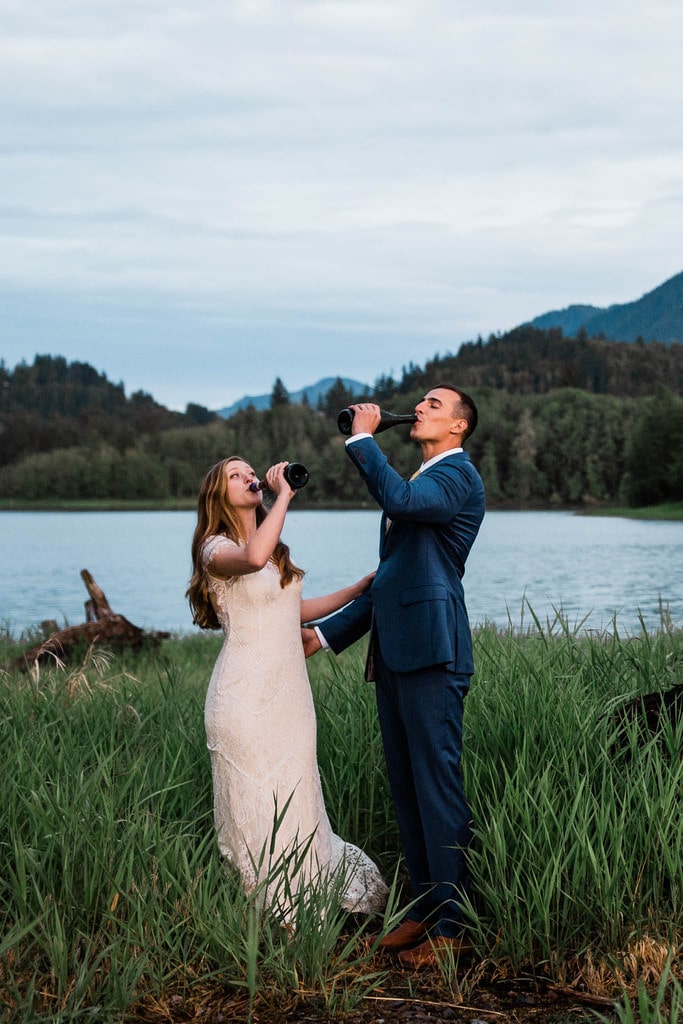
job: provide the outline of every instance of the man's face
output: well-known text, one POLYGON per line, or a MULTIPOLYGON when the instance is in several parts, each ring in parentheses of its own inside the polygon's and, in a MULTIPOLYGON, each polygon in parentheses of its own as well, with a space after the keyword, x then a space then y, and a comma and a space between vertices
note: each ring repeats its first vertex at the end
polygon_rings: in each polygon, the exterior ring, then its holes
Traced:
POLYGON ((412 426, 410 434, 411 439, 421 442, 428 442, 443 443, 461 433, 466 426, 466 422, 460 413, 459 397, 456 392, 445 388, 434 388, 414 407, 419 420, 412 426))

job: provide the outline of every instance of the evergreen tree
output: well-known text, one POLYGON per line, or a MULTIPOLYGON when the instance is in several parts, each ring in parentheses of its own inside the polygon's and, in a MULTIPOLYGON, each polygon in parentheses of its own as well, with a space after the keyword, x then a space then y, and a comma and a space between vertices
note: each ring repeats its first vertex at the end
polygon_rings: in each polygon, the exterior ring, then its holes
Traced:
POLYGON ((185 411, 185 415, 189 423, 197 425, 202 425, 211 422, 217 418, 217 414, 202 405, 194 403, 188 403, 185 411))
POLYGON ((278 406, 288 405, 290 401, 289 394, 284 384, 278 375, 274 383, 270 398, 270 408, 272 409, 278 406))
POLYGON ((353 400, 353 393, 344 384, 341 377, 337 377, 335 381, 326 394, 322 406, 322 410, 327 416, 336 418, 340 410, 347 407, 353 400))
POLYGON ((624 456, 625 466, 622 494, 629 505, 644 506, 662 502, 683 500, 683 400, 661 387, 656 395, 641 402, 634 422, 626 440, 624 456))
POLYGON ((495 443, 491 439, 486 445, 482 459, 478 467, 485 487, 487 501, 490 503, 499 503, 503 498, 503 492, 501 487, 496 458, 495 443))

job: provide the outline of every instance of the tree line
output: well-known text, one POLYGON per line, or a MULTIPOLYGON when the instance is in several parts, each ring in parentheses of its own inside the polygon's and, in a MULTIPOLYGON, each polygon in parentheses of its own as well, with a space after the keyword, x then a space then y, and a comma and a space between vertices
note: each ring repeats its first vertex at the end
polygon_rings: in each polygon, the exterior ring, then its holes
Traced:
MULTIPOLYGON (((411 364, 398 381, 380 377, 370 397, 395 412, 410 411, 427 389, 443 379, 459 384, 472 394, 480 409, 479 427, 466 446, 484 478, 490 508, 562 507, 622 502, 633 506, 683 500, 683 402, 681 384, 683 346, 631 345, 587 338, 567 339, 556 329, 542 331, 531 327, 463 346, 455 356, 437 356, 422 369, 411 364)), ((77 442, 20 454, 0 468, 0 497, 19 500, 138 500, 193 499, 209 466, 229 454, 240 454, 262 475, 270 464, 286 459, 305 463, 311 479, 297 500, 297 507, 368 503, 367 493, 343 448, 344 440, 336 428, 336 413, 353 399, 340 380, 317 406, 291 403, 283 381, 276 379, 269 409, 245 408, 224 421, 199 405, 182 414, 169 412, 143 394, 134 402, 90 368, 94 390, 110 396, 106 415, 119 425, 119 432, 86 431, 77 442), (141 407, 155 424, 149 430, 130 427, 141 407), (122 414, 117 422, 111 388, 115 389, 122 414)), ((409 439, 407 428, 399 427, 382 435, 380 442, 394 466, 408 476, 419 462, 419 451, 409 439)), ((91 422, 93 404, 80 395, 79 423, 91 422)), ((37 401, 34 410, 45 409, 46 422, 55 410, 37 401)), ((1 410, 0 439, 6 429, 6 411, 1 410)), ((16 370, 10 381, 16 403, 16 370)), ((61 380, 69 367, 60 363, 61 380)), ((77 375, 89 375, 80 363, 77 375)), ((43 374, 51 367, 40 363, 43 374)))
MULTIPOLYGON (((480 410, 480 424, 467 446, 484 479, 490 507, 560 507, 620 502, 637 505, 683 500, 683 399, 662 387, 655 395, 637 399, 602 396, 567 388, 541 395, 523 395, 478 388, 471 390, 480 410)), ((344 440, 336 428, 336 417, 306 406, 283 403, 259 412, 249 407, 230 418, 191 428, 174 428, 155 434, 143 434, 123 452, 108 442, 32 454, 0 470, 0 497, 28 500, 53 499, 182 499, 195 497, 208 467, 228 455, 237 454, 248 460, 261 476, 270 464, 285 459, 304 463, 310 471, 310 481, 299 497, 298 505, 366 504, 368 495, 343 448, 344 440)), ((379 442, 398 471, 409 476, 419 461, 419 452, 403 426, 384 433, 379 442)), ((422 395, 422 390, 399 396, 391 403, 393 411, 409 411, 422 395)))
POLYGON ((123 384, 113 383, 87 363, 71 362, 60 356, 36 355, 32 366, 22 362, 11 371, 0 360, 0 466, 9 465, 30 454, 81 445, 91 447, 107 442, 122 454, 133 447, 140 433, 152 433, 182 426, 191 426, 217 418, 215 414, 201 406, 189 403, 184 414, 169 410, 144 391, 137 391, 127 398, 123 384))

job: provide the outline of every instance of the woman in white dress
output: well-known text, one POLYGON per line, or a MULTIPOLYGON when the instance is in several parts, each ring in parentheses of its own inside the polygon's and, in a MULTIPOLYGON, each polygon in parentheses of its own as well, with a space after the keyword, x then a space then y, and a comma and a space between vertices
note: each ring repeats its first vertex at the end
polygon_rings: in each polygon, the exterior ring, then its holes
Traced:
POLYGON ((223 629, 224 641, 209 683, 205 707, 205 725, 212 768, 215 825, 220 852, 238 869, 247 893, 262 883, 265 900, 286 923, 294 918, 293 906, 306 887, 331 881, 344 909, 365 914, 382 910, 388 890, 376 866, 367 855, 332 832, 323 801, 316 754, 316 721, 300 632, 302 623, 329 615, 368 589, 373 573, 352 585, 325 597, 301 600, 303 572, 294 565, 280 536, 294 491, 284 479, 285 461, 268 469, 265 482, 275 496, 270 512, 263 508, 261 490, 250 487, 257 479, 252 467, 238 456, 221 461, 209 471, 199 492, 197 524, 192 543, 193 574, 188 591, 194 622, 203 628, 223 629))

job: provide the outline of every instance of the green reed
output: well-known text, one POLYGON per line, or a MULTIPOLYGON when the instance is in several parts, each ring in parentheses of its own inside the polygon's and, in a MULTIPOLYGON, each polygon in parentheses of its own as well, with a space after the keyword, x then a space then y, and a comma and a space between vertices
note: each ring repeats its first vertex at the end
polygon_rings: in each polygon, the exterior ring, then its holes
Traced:
POLYGON ((465 765, 476 825, 476 838, 472 856, 475 875, 475 927, 481 947, 517 967, 528 962, 560 975, 587 953, 617 958, 633 937, 646 935, 676 945, 683 931, 683 828, 681 799, 683 775, 683 722, 651 736, 637 722, 619 726, 614 712, 623 698, 674 686, 681 681, 683 649, 680 633, 620 638, 618 632, 581 639, 562 627, 521 638, 487 629, 478 639, 478 674, 468 701, 465 765))
MULTIPOLYGON (((300 999, 341 1012, 387 980, 362 939, 366 923, 339 911, 332 882, 298 899, 295 929, 284 929, 220 862, 213 833, 210 767, 203 727, 203 698, 220 639, 195 636, 166 642, 161 649, 97 658, 90 654, 66 669, 43 667, 35 677, 9 671, 0 676, 0 734, 6 771, 0 794, 0 1021, 118 1020, 135 1005, 149 1011, 191 998, 248 1018, 261 1001, 285 1007, 300 999)), ((588 987, 625 988, 643 1002, 635 987, 650 970, 655 948, 670 958, 672 976, 680 977, 675 953, 683 931, 682 725, 650 735, 636 721, 620 729, 614 712, 622 699, 675 685, 683 676, 683 634, 666 627, 656 635, 620 636, 618 630, 580 637, 559 617, 522 635, 485 628, 475 638, 477 674, 466 702, 464 767, 474 818, 472 927, 480 959, 507 970, 531 970, 561 982, 581 976, 588 987)), ((359 647, 338 658, 320 654, 309 663, 318 715, 318 754, 328 810, 335 831, 373 855, 392 885, 390 907, 371 930, 389 927, 405 899, 405 881, 381 751, 372 687, 362 680, 362 651, 359 647)), ((17 646, 5 637, 0 652, 11 658, 17 646)), ((660 969, 648 997, 655 1006, 660 969)))

